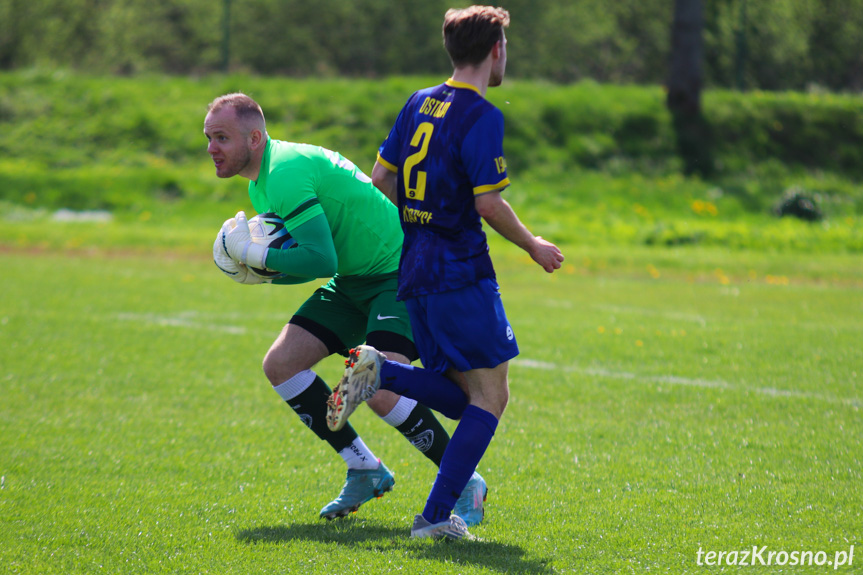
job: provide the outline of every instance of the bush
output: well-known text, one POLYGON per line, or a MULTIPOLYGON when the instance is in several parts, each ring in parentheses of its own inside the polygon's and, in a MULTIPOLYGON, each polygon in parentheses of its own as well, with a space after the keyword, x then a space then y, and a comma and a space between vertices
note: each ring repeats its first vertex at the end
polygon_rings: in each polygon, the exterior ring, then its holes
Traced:
MULTIPOLYGON (((826 234, 859 243, 853 227, 863 212, 863 193, 859 181, 863 167, 863 98, 831 95, 707 92, 704 99, 704 114, 713 127, 717 174, 707 181, 681 176, 674 136, 663 90, 657 87, 603 86, 589 81, 563 87, 542 82, 510 82, 489 92, 487 97, 503 111, 506 119, 505 150, 514 186, 508 192, 510 199, 553 233, 601 235, 659 245, 677 245, 689 242, 758 245, 764 234, 722 228, 750 217, 773 219, 772 211, 790 189, 811 198, 831 229, 826 234)), ((137 211, 187 203, 230 203, 232 209, 246 198, 245 185, 237 179, 220 180, 214 176, 202 130, 207 103, 220 94, 241 90, 255 97, 264 108, 271 137, 317 144, 340 151, 367 173, 402 104, 414 90, 439 82, 442 78, 393 78, 381 81, 273 79, 239 75, 217 75, 194 79, 157 76, 130 78, 89 77, 61 71, 33 70, 0 75, 0 200, 32 207, 137 211)), ((768 241, 785 242, 781 233, 768 241)))
POLYGON ((743 94, 728 92, 708 92, 705 96, 704 109, 716 135, 716 150, 731 172, 749 163, 775 159, 785 164, 846 174, 855 178, 863 177, 863 164, 860 159, 863 148, 863 98, 830 94, 762 93, 743 94))

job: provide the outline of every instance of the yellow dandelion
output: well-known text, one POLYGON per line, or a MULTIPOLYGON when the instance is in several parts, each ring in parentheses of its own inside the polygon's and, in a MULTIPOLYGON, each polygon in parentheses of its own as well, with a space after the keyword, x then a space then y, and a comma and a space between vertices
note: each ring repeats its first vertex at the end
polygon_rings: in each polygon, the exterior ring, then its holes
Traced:
POLYGON ((699 215, 708 214, 712 216, 718 216, 718 208, 712 202, 701 200, 696 199, 691 203, 691 207, 692 211, 699 215))

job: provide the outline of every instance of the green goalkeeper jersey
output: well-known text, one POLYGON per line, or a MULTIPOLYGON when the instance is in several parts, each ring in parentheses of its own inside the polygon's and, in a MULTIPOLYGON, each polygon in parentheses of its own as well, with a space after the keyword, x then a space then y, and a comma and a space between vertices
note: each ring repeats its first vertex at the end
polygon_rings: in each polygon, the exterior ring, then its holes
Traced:
MULTIPOLYGON (((336 152, 316 146, 269 139, 257 181, 250 181, 249 194, 253 206, 258 213, 274 212, 284 219, 288 232, 322 214, 328 222, 337 259, 336 273, 341 276, 368 276, 395 272, 398 268, 403 236, 396 206, 374 187, 370 179, 351 162, 336 152)), ((292 254, 269 252, 268 265, 271 257, 281 259, 292 254)))

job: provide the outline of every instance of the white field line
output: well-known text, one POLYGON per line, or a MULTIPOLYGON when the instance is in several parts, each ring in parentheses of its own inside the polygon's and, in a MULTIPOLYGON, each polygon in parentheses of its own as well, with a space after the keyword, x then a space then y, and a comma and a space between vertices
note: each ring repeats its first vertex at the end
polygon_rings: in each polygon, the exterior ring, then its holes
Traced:
MULTIPOLYGON (((702 327, 708 326, 708 317, 694 313, 676 312, 631 306, 627 306, 600 304, 594 304, 590 306, 595 309, 621 315, 627 314, 654 317, 698 324, 702 327)), ((852 332, 863 331, 863 325, 852 315, 848 321, 838 325, 834 322, 829 324, 812 321, 798 321, 793 319, 785 321, 785 325, 793 326, 795 330, 804 329, 813 331, 852 332)), ((742 319, 738 318, 733 321, 738 324, 744 323, 750 324, 762 321, 756 317, 742 319)), ((559 301, 547 301, 546 303, 552 307, 573 307, 564 305, 565 300, 559 301)), ((724 320, 709 319, 713 322, 719 322, 728 323, 724 320)))
POLYGON ((601 304, 594 304, 592 307, 599 310, 623 314, 627 313, 631 314, 662 317, 674 320, 696 323, 702 326, 706 326, 707 321, 703 316, 696 314, 680 312, 674 312, 629 306, 620 306, 601 304))
MULTIPOLYGON (((517 358, 511 361, 512 365, 523 368, 584 374, 587 376, 632 381, 646 383, 655 383, 703 388, 724 389, 751 392, 774 397, 789 397, 810 399, 859 407, 863 402, 858 398, 840 398, 807 392, 756 387, 729 383, 723 380, 710 380, 670 375, 648 375, 596 367, 565 366, 553 363, 523 358, 517 358)), ((159 326, 210 331, 219 331, 235 335, 246 335, 249 329, 241 325, 230 325, 223 323, 201 321, 194 319, 198 314, 190 312, 177 315, 163 315, 148 313, 120 313, 116 316, 119 320, 159 326)))
POLYGON ((863 402, 860 398, 841 398, 808 392, 757 387, 730 383, 723 380, 710 380, 669 375, 647 375, 592 367, 566 366, 535 360, 518 358, 511 361, 512 365, 528 369, 534 369, 575 373, 595 377, 634 381, 645 383, 656 383, 694 387, 732 390, 756 393, 773 397, 786 397, 810 399, 859 407, 863 402))
POLYGON ((236 335, 245 335, 248 331, 245 326, 234 326, 221 323, 203 322, 195 320, 188 316, 181 315, 177 316, 172 316, 153 314, 127 313, 119 313, 116 318, 122 321, 129 321, 144 324, 168 327, 174 327, 212 331, 219 331, 236 335))

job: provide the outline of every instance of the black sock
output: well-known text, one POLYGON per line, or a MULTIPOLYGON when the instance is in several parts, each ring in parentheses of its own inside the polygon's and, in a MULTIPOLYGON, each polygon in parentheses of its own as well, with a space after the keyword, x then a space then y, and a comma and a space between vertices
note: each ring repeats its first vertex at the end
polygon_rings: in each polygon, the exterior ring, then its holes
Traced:
POLYGON ((317 374, 315 379, 309 387, 297 396, 286 402, 297 414, 306 426, 310 428, 319 438, 328 442, 337 453, 351 445, 358 435, 349 423, 339 431, 335 432, 331 431, 326 423, 327 401, 331 394, 331 389, 317 374))
POLYGON ((439 467, 450 438, 448 433, 436 418, 429 408, 421 404, 417 403, 406 420, 396 427, 414 446, 439 467))

